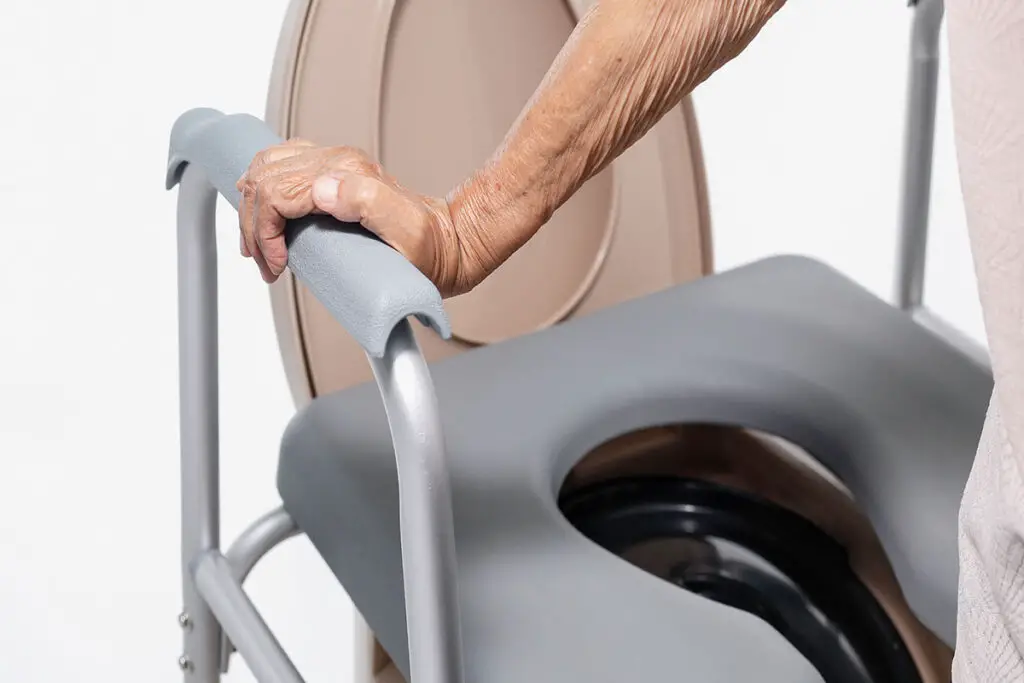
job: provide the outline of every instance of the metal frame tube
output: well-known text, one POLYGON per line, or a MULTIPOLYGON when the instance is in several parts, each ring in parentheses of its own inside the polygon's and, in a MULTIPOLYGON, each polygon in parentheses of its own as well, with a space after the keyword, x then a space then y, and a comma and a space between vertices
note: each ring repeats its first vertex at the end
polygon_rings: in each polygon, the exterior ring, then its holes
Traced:
POLYGON ((184 171, 180 185, 177 211, 180 428, 181 476, 181 557, 183 608, 179 621, 184 630, 184 650, 179 662, 187 682, 219 683, 220 626, 207 606, 197 593, 188 573, 188 564, 201 553, 219 547, 219 449, 217 294, 215 223, 216 193, 198 167, 188 166, 184 171))
MULTIPOLYGON (((296 523, 282 506, 263 515, 242 532, 225 554, 233 575, 241 586, 247 577, 258 561, 283 542, 301 533, 296 523)), ((222 633, 220 651, 220 669, 222 673, 228 673, 231 654, 236 650, 226 633, 222 633)))
POLYGON ((259 683, 304 683, 302 678, 242 588, 226 558, 219 551, 211 550, 199 556, 192 566, 191 573, 197 592, 205 601, 226 633, 236 645, 241 655, 259 683))
POLYGON ((940 37, 944 11, 944 0, 914 0, 910 50, 909 74, 899 234, 895 279, 895 304, 921 325, 985 370, 991 370, 989 355, 983 347, 924 307, 924 284, 926 269, 939 73, 941 53, 940 37))
POLYGON ((217 194, 198 166, 185 166, 180 182, 177 211, 181 493, 181 555, 183 611, 178 620, 184 631, 184 650, 178 662, 188 683, 217 683, 230 652, 227 634, 238 640, 239 651, 261 683, 302 683, 301 678, 240 586, 257 561, 278 544, 300 532, 292 519, 283 509, 274 510, 256 521, 236 540, 230 551, 234 564, 220 554, 218 330, 215 216, 217 194))
POLYGON ((416 683, 463 683, 462 639, 458 598, 452 501, 441 424, 433 385, 426 362, 419 349, 409 321, 404 319, 393 329, 381 359, 368 356, 385 406, 396 456, 399 481, 401 543, 411 678, 416 683))
POLYGON ((225 554, 234 575, 240 582, 244 582, 256 563, 277 546, 300 533, 297 524, 283 507, 278 507, 259 518, 241 533, 225 554))
POLYGON ((911 311, 922 304, 923 296, 931 190, 940 49, 939 41, 944 10, 943 0, 917 0, 914 6, 911 41, 907 108, 904 140, 902 190, 900 213, 899 238, 896 266, 895 303, 901 309, 911 311))

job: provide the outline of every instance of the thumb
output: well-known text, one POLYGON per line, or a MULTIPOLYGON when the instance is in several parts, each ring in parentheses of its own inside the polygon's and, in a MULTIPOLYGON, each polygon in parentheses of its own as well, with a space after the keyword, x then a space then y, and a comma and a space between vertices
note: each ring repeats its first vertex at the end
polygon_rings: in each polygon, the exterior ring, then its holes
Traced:
POLYGON ((375 179, 352 173, 339 172, 321 176, 314 181, 312 188, 312 197, 314 205, 318 210, 325 212, 344 222, 359 222, 369 229, 374 229, 365 223, 375 215, 379 215, 385 207, 380 205, 390 203, 386 187, 375 179))
MULTIPOLYGON (((320 211, 328 214, 333 215, 338 202, 338 196, 340 192, 340 184, 342 177, 339 175, 325 175, 317 178, 314 182, 311 189, 312 199, 315 208, 320 211)), ((340 220, 346 220, 338 216, 334 216, 340 220)))
MULTIPOLYGON (((401 252, 411 236, 405 233, 423 230, 424 215, 418 206, 393 188, 374 178, 354 173, 336 173, 318 177, 312 185, 312 199, 317 210, 328 214, 344 222, 357 222, 401 252)), ((413 254, 405 254, 408 259, 415 260, 413 254)))

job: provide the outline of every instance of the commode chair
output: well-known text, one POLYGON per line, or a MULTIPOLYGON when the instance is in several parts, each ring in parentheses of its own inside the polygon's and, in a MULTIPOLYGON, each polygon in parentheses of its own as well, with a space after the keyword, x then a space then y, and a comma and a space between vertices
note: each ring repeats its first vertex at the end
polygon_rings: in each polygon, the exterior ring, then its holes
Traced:
POLYGON ((298 411, 282 440, 278 486, 283 501, 222 553, 218 539, 216 286, 213 217, 217 192, 238 208, 234 184, 256 152, 291 135, 367 148, 410 187, 440 193, 491 152, 559 48, 585 4, 552 0, 425 0, 398 4, 303 0, 292 6, 279 49, 266 123, 201 108, 182 115, 172 131, 167 185, 178 185, 184 595, 182 668, 187 682, 214 683, 236 649, 260 681, 294 683, 301 678, 241 588, 248 571, 272 547, 301 532, 309 538, 365 619, 357 681, 667 681, 943 681, 955 632, 957 512, 992 387, 984 355, 929 315, 921 305, 941 1, 922 0, 915 11, 898 301, 891 307, 832 270, 808 259, 782 256, 711 276, 710 238, 696 128, 687 102, 579 193, 532 242, 480 288, 443 305, 434 287, 396 252, 359 229, 316 216, 289 225, 289 274, 271 291, 278 333, 298 411), (535 50, 489 64, 465 58, 523 45, 515 31, 528 31, 535 50), (451 92, 425 93, 418 84, 442 69, 451 92), (337 26, 359 26, 342 41, 328 39, 337 26), (430 136, 414 132, 432 114, 438 127, 430 136))

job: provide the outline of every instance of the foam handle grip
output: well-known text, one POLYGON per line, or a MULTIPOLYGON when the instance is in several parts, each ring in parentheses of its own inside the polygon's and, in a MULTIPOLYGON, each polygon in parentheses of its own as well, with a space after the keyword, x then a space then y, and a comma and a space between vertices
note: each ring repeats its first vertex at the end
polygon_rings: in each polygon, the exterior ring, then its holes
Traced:
MULTIPOLYGON (((450 335, 450 328, 438 290, 421 272, 399 253, 357 224, 347 224, 326 216, 312 216, 289 223, 286 230, 289 269, 315 296, 370 355, 381 358, 391 332, 399 322, 413 315, 447 339, 450 335)), ((250 115, 226 115, 214 109, 194 109, 180 116, 172 128, 167 177, 168 190, 177 184, 186 166, 193 165, 201 168, 208 182, 238 210, 241 198, 235 185, 257 153, 282 141, 264 122, 250 115)))

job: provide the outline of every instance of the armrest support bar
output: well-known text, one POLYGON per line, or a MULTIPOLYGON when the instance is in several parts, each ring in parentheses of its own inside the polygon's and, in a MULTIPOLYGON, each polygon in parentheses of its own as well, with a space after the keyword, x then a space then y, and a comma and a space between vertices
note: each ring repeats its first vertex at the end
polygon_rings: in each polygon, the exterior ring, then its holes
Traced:
POLYGON ((408 320, 396 326, 389 340, 383 357, 370 359, 386 412, 396 456, 399 479, 400 533, 409 653, 410 678, 417 683, 463 683, 462 638, 457 579, 453 511, 443 435, 435 393, 427 365, 419 349, 408 320))
MULTIPOLYGON (((437 289, 418 269, 396 251, 357 225, 344 224, 330 217, 317 216, 290 222, 287 231, 290 269, 358 342, 370 356, 380 358, 394 325, 413 315, 447 339, 450 335, 450 327, 437 289)), ((194 109, 180 116, 172 128, 166 183, 169 190, 178 183, 185 165, 200 166, 209 183, 237 209, 241 199, 235 185, 257 153, 282 141, 265 123, 249 115, 227 115, 212 109, 194 109)))

